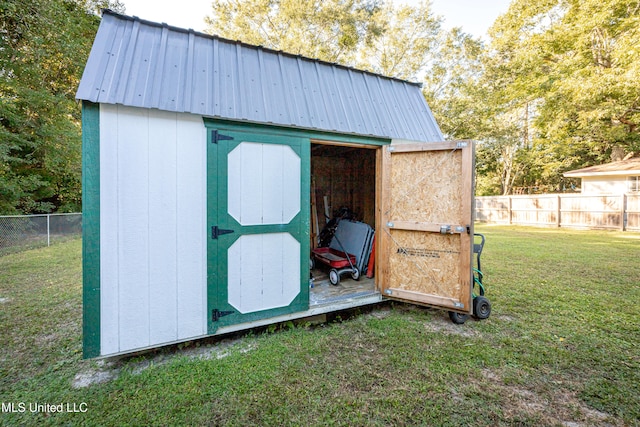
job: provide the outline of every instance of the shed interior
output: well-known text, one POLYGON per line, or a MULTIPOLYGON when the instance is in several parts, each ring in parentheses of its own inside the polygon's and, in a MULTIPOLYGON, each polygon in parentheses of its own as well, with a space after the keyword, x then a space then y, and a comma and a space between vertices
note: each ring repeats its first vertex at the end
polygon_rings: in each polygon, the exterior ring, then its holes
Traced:
MULTIPOLYGON (((327 225, 331 226, 337 218, 343 216, 366 224, 375 230, 376 186, 376 160, 379 147, 345 145, 316 141, 311 144, 311 228, 310 233, 312 250, 328 244, 327 236, 331 238, 332 233, 327 233, 327 225)), ((377 292, 374 278, 368 277, 366 269, 360 275, 359 280, 354 280, 350 274, 341 275, 338 285, 331 285, 328 274, 332 267, 317 261, 311 271, 310 306, 325 304, 347 299, 369 296, 377 292)))

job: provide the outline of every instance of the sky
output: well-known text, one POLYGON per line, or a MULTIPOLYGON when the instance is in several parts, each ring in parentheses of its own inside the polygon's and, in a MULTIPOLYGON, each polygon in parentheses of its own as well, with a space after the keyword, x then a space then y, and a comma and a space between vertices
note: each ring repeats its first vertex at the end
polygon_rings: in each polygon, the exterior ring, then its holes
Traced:
MULTIPOLYGON (((169 1, 147 0, 122 0, 126 8, 126 14, 150 21, 165 23, 173 26, 201 31, 205 29, 204 17, 210 13, 212 0, 187 0, 169 1)), ((444 16, 444 24, 445 28, 462 27, 464 31, 478 37, 486 38, 486 32, 498 16, 507 11, 510 0, 432 0, 432 4, 435 15, 444 16)), ((406 3, 414 3, 419 0, 395 0, 406 3)))

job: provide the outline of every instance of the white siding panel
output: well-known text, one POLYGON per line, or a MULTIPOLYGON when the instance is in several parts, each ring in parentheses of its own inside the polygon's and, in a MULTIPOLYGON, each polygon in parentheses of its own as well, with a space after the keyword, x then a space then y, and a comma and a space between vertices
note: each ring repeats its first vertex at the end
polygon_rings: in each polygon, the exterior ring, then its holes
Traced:
POLYGON ((238 146, 228 154, 227 160, 228 172, 227 171, 228 179, 227 187, 228 201, 228 213, 237 221, 242 224, 242 182, 241 178, 242 170, 242 146, 238 146))
POLYGON ((262 302, 263 297, 262 278, 263 263, 262 258, 265 249, 263 246, 263 235, 246 235, 241 237, 244 242, 241 255, 240 260, 228 260, 237 264, 237 270, 240 271, 241 279, 241 304, 239 308, 241 313, 248 313, 258 311, 265 308, 262 302))
POLYGON ((300 157, 288 146, 284 146, 283 151, 282 166, 281 170, 283 174, 283 197, 282 210, 283 214, 282 223, 287 225, 300 211, 301 179, 301 164, 300 157))
POLYGON ((206 289, 206 239, 207 235, 206 218, 206 132, 202 119, 197 116, 183 114, 178 116, 177 139, 178 178, 177 183, 178 194, 177 241, 178 262, 177 267, 178 287, 177 291, 178 299, 177 310, 178 340, 205 334, 207 321, 206 312, 207 308, 206 289))
POLYGON ((263 244, 262 263, 263 267, 262 276, 262 307, 277 307, 283 305, 283 283, 284 279, 283 274, 283 256, 284 251, 283 242, 284 233, 269 234, 267 239, 263 234, 263 244))
POLYGON ((289 305, 299 293, 300 287, 299 273, 300 263, 300 245, 289 233, 267 233, 267 234, 242 235, 228 250, 228 302, 241 313, 245 314, 289 305))
POLYGON ((284 190, 285 189, 283 179, 285 166, 284 162, 283 153, 286 146, 278 145, 264 146, 263 152, 262 165, 263 175, 261 181, 263 184, 263 190, 260 196, 262 205, 262 224, 283 224, 283 200, 287 195, 284 190))
POLYGON ((228 250, 227 254, 228 262, 228 302, 242 314, 258 311, 262 308, 262 262, 261 258, 262 250, 262 235, 244 235, 237 240, 228 250))
POLYGON ((127 109, 127 114, 118 114, 118 207, 119 227, 118 231, 119 249, 119 314, 120 318, 119 333, 121 350, 144 347, 149 345, 149 189, 149 154, 148 111, 141 109, 127 109))
POLYGON ((149 261, 149 330, 151 343, 175 341, 177 337, 177 227, 177 147, 176 114, 158 111, 149 117, 149 261))
POLYGON ((266 144, 247 142, 243 142, 228 154, 228 213, 243 225, 288 224, 300 210, 300 173, 301 169, 300 158, 289 146, 277 144, 266 144))
POLYGON ((242 209, 240 224, 247 225, 263 224, 262 215, 262 209, 263 173, 262 154, 263 148, 262 144, 250 143, 242 143, 240 147, 242 151, 241 178, 241 196, 242 200, 241 205, 242 209))
POLYGON ((283 237, 283 241, 282 245, 283 251, 283 269, 282 273, 283 279, 283 288, 282 290, 284 305, 289 305, 300 292, 300 270, 301 266, 300 251, 300 243, 291 235, 287 233, 283 237))
MULTIPOLYGON (((229 303, 241 312, 242 304, 242 265, 243 243, 246 239, 241 237, 228 248, 227 255, 228 259, 227 282, 227 299, 229 303)), ((251 264, 256 264, 255 262, 251 264)))
POLYGON ((100 110, 100 129, 101 139, 104 143, 100 144, 100 257, 100 313, 101 319, 100 326, 101 354, 115 353, 119 351, 119 341, 118 252, 118 181, 117 172, 118 156, 117 133, 118 124, 117 107, 110 105, 101 105, 100 110))
POLYGON ((101 104, 101 355, 108 355, 206 334, 206 134, 202 119, 198 116, 101 104))

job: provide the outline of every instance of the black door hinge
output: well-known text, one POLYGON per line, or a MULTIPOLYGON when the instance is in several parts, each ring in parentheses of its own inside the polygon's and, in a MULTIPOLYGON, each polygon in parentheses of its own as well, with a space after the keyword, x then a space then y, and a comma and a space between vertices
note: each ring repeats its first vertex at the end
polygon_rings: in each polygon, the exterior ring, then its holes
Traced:
POLYGON ((212 143, 216 144, 219 142, 217 141, 226 140, 233 140, 234 138, 230 136, 221 134, 216 130, 212 130, 212 132, 211 139, 212 143))
POLYGON ((212 226, 211 237, 213 239, 217 239, 221 235, 229 234, 234 232, 234 230, 228 229, 221 229, 217 226, 212 226))
POLYGON ((221 317, 233 314, 236 312, 232 311, 221 311, 217 309, 213 309, 215 310, 212 310, 212 320, 213 322, 217 322, 221 317))

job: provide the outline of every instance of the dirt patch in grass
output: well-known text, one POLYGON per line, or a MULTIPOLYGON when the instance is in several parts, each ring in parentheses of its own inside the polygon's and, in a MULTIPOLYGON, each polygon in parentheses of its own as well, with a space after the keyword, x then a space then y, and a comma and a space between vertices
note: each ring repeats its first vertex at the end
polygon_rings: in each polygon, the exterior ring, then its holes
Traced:
POLYGON ((96 362, 96 365, 78 373, 75 377, 72 383, 72 387, 76 389, 85 388, 93 385, 107 382, 116 379, 119 375, 121 370, 120 368, 116 368, 108 363, 102 362, 96 362))
MULTIPOLYGON (((426 322, 424 322, 424 326, 428 331, 461 336, 464 337, 473 337, 478 336, 478 332, 470 327, 466 323, 462 325, 454 324, 449 318, 447 314, 442 315, 444 316, 434 316, 426 322)), ((473 320, 469 320, 468 322, 473 322, 473 320)))
POLYGON ((389 316, 392 312, 390 308, 387 306, 381 306, 381 308, 372 311, 366 315, 364 316, 366 317, 370 317, 375 318, 380 320, 385 318, 389 316))
POLYGON ((242 338, 223 340, 211 345, 201 346, 197 344, 191 347, 174 346, 163 352, 158 352, 138 357, 114 358, 99 360, 77 374, 72 382, 72 388, 80 389, 107 382, 117 379, 124 369, 135 374, 140 374, 148 368, 165 365, 179 358, 191 360, 200 360, 221 359, 227 357, 233 350, 242 353, 246 353, 254 349, 254 345, 245 343, 242 338))
POLYGON ((498 314, 500 315, 493 315, 492 317, 493 319, 497 319, 506 322, 512 322, 516 321, 516 318, 512 316, 503 314, 498 314))
POLYGON ((481 369, 479 378, 470 378, 471 388, 484 393, 494 393, 500 397, 503 414, 507 420, 534 419, 542 425, 560 425, 568 427, 607 426, 614 426, 623 425, 608 414, 590 408, 579 399, 575 391, 567 391, 579 386, 578 384, 568 388, 566 384, 556 387, 545 387, 532 381, 530 387, 519 384, 512 384, 508 381, 504 381, 500 373, 490 369, 481 369))

